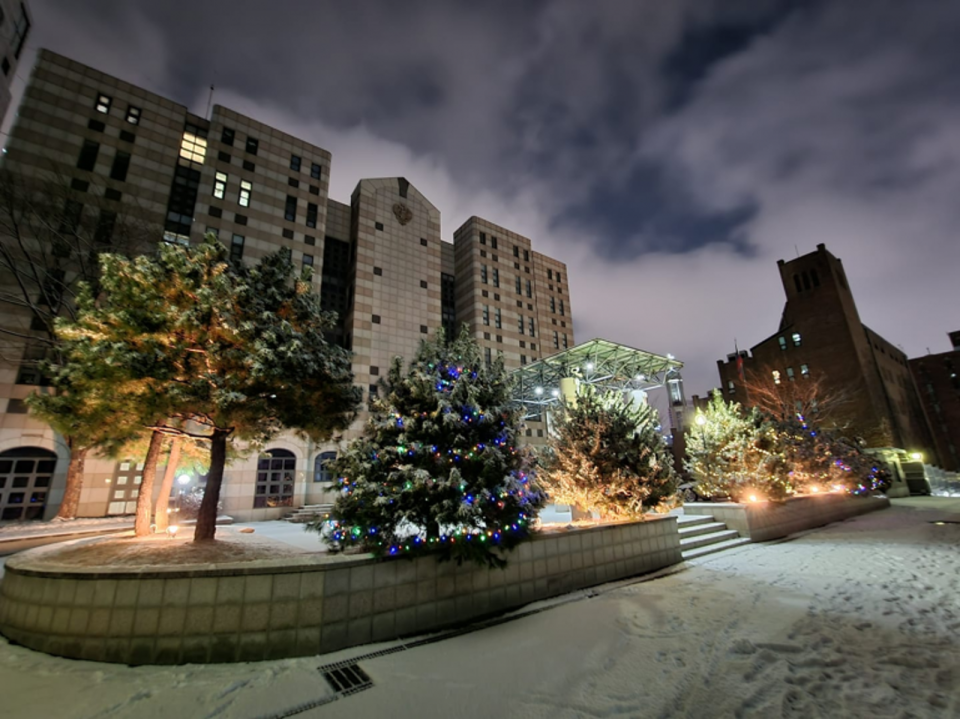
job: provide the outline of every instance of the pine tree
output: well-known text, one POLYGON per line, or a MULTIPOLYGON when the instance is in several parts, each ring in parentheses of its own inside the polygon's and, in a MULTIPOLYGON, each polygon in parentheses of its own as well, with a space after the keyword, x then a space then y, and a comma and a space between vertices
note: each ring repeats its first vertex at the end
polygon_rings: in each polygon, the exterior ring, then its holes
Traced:
MULTIPOLYGON (((328 539, 337 547, 358 546, 377 555, 412 555, 436 551, 441 558, 468 559, 498 567, 505 563, 500 550, 509 550, 530 536, 532 523, 544 498, 530 471, 532 462, 528 451, 518 446, 519 410, 512 406, 509 380, 500 358, 486 367, 477 344, 466 332, 449 344, 441 334, 422 344, 405 372, 400 358, 396 359, 380 389, 381 396, 372 400, 370 417, 364 432, 331 467, 341 492, 330 515, 336 524, 328 539)), ((326 532, 327 522, 319 521, 308 526, 315 531, 326 532)))
POLYGON ((557 425, 556 435, 551 438, 541 477, 542 483, 552 501, 599 513, 605 519, 642 519, 644 511, 656 508, 676 493, 677 481, 672 455, 658 429, 660 423, 655 409, 649 405, 632 403, 616 392, 599 393, 586 386, 579 391, 575 402, 562 407, 555 417, 557 425))
POLYGON ((69 345, 69 361, 88 384, 98 385, 131 410, 137 412, 146 428, 210 443, 210 470, 194 537, 196 541, 212 540, 228 445, 240 441, 255 448, 287 427, 321 440, 350 425, 359 401, 359 391, 353 386, 348 352, 323 340, 333 318, 321 310, 319 297, 311 292, 308 274, 296 279, 288 250, 266 256, 256 266, 234 265, 227 260, 227 250, 211 234, 197 247, 164 244, 156 257, 101 256, 102 271, 97 295, 86 285, 80 292, 76 322, 58 322, 58 336, 69 345))

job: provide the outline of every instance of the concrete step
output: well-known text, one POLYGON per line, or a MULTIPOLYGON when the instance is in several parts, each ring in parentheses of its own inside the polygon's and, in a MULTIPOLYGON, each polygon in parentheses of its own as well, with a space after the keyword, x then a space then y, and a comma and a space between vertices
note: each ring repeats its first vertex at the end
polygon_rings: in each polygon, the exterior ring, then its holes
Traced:
POLYGON ((737 538, 708 545, 694 549, 688 550, 684 550, 682 554, 684 560, 690 560, 750 543, 749 538, 741 538, 737 538))
POLYGON ((687 539, 681 538, 680 542, 681 550, 684 554, 689 550, 696 549, 709 545, 727 541, 735 538, 739 538, 739 533, 735 530, 724 529, 724 530, 693 537, 687 539))
POLYGON ((333 508, 333 504, 315 504, 311 505, 304 505, 292 513, 284 517, 284 520, 295 523, 305 523, 328 514, 333 508))
POLYGON ((680 524, 678 530, 681 540, 692 537, 721 531, 727 529, 726 525, 721 522, 710 522, 706 523, 697 523, 692 525, 680 524))
POLYGON ((709 523, 711 523, 715 521, 713 517, 709 515, 677 515, 678 527, 687 527, 709 523))

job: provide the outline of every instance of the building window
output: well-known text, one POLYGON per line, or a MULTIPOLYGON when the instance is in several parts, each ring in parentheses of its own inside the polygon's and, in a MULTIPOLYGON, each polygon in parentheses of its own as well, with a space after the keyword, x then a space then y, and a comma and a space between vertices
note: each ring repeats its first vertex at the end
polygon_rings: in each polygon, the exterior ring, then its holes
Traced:
POLYGON ((310 254, 304 254, 302 262, 304 267, 313 267, 314 263, 314 256, 310 254))
POLYGON ((564 334, 566 333, 562 334, 562 345, 564 349, 568 349, 568 338, 566 334, 564 334))
POLYGON ((243 160, 242 164, 243 170, 251 172, 255 172, 257 166, 251 161, 247 160, 243 160))
POLYGON ((425 247, 428 246, 428 241, 424 238, 420 238, 420 244, 425 247))
MULTIPOLYGON (((518 275, 515 279, 515 292, 518 294, 522 294, 522 280, 518 275)), ((522 306, 523 304, 518 302, 518 306, 522 306)))
POLYGON ((221 138, 221 143, 225 145, 232 146, 234 145, 235 137, 235 132, 233 129, 224 127, 222 131, 221 138))
POLYGON ((314 236, 305 235, 303 239, 304 243, 308 245, 313 246, 317 243, 314 236))
POLYGON ((498 249, 498 242, 496 237, 491 236, 491 245, 492 249, 498 249))
POLYGON ((732 380, 728 380, 727 384, 728 392, 729 394, 733 394, 736 392, 736 388, 735 384, 732 380))
POLYGON ((484 285, 488 283, 488 279, 487 266, 485 265, 481 265, 481 281, 484 285))
POLYGON ((299 172, 301 168, 301 157, 295 155, 291 155, 290 165, 290 169, 299 172))
POLYGON ((318 215, 318 205, 314 203, 308 203, 306 218, 306 225, 312 228, 316 228, 318 215))
POLYGON ((126 117, 126 122, 134 125, 138 125, 140 121, 141 117, 141 109, 132 105, 128 107, 126 117))
POLYGON ((521 365, 523 366, 527 364, 527 359, 526 355, 521 354, 520 357, 521 365))
POLYGON ((809 377, 810 374, 809 369, 807 364, 801 364, 800 368, 801 374, 801 375, 805 377, 809 377))
POLYGON ((815 269, 811 269, 810 273, 813 284, 815 287, 819 287, 820 283, 817 271, 815 269))
POLYGON ((495 316, 494 318, 495 322, 495 328, 502 329, 502 317, 500 308, 495 308, 495 316))
POLYGON ((310 174, 311 178, 316 179, 320 179, 322 175, 322 166, 316 163, 311 163, 311 170, 310 174))
POLYGON ((241 179, 238 200, 239 205, 246 207, 250 206, 252 191, 252 183, 241 179))
POLYGON ((111 179, 119 181, 125 181, 128 173, 131 157, 130 153, 122 151, 118 151, 115 156, 110 175, 111 179))
POLYGON ((108 114, 110 110, 112 102, 112 98, 103 94, 99 94, 95 104, 95 108, 99 113, 108 114))
POLYGON ((228 181, 228 174, 221 172, 216 172, 214 185, 213 196, 218 199, 224 199, 226 188, 228 181))
POLYGON ((235 213, 234 218, 234 223, 245 226, 248 224, 248 220, 247 216, 239 213, 235 213))
POLYGON ((802 340, 800 333, 792 333, 792 341, 794 346, 797 347, 801 346, 802 340))
POLYGON ((292 506, 294 493, 296 462, 295 456, 292 452, 282 449, 273 449, 265 452, 259 460, 254 502, 254 508, 283 507, 292 506))
POLYGON ((483 232, 481 232, 479 238, 480 236, 480 244, 485 246, 487 244, 486 239, 486 234, 483 232))
POLYGON ((337 453, 333 451, 321 452, 315 459, 314 468, 314 477, 313 481, 316 483, 334 483, 334 478, 328 466, 337 459, 337 453))
POLYGON ((373 270, 374 275, 377 276, 382 276, 383 272, 381 267, 375 266, 373 270))
POLYGON ((528 319, 529 337, 535 337, 535 330, 534 317, 530 317, 528 319))
POLYGON ((381 231, 385 228, 383 224, 379 222, 375 222, 375 229, 379 231, 381 231))
POLYGON ((100 144, 91 140, 84 140, 78 160, 77 165, 78 169, 89 171, 93 171, 96 163, 97 157, 99 152, 100 144))
POLYGON ((245 241, 245 237, 238 234, 233 234, 230 249, 230 259, 236 262, 240 262, 242 260, 245 241))
POLYGON ((523 253, 525 262, 529 262, 529 252, 528 250, 524 250, 523 253))
POLYGON ((562 316, 566 315, 565 314, 564 300, 560 299, 562 300, 559 300, 559 314, 562 316))
POLYGON ((485 364, 488 365, 492 364, 492 353, 491 348, 487 347, 484 350, 485 364))
POLYGON ((496 267, 492 271, 493 286, 499 288, 500 284, 499 279, 499 271, 496 267))
POLYGON ((781 336, 778 337, 778 342, 781 350, 786 350, 787 348, 787 342, 785 337, 781 336))
POLYGON ((207 141, 199 127, 188 124, 185 129, 181 140, 180 157, 190 162, 194 162, 202 164, 204 162, 207 148, 207 141))
POLYGON ((778 385, 781 384, 781 374, 779 371, 775 370, 772 373, 774 384, 778 385))
POLYGON ((800 278, 798 274, 793 274, 793 278, 797 292, 802 292, 802 287, 800 278))
POLYGON ((553 346, 555 349, 559 349, 559 334, 557 331, 553 331, 553 346))
POLYGON ((526 286, 526 295, 528 298, 532 297, 532 284, 531 280, 527 279, 525 284, 526 286))
POLYGON ((514 245, 516 246, 513 246, 513 256, 519 258, 520 254, 520 250, 519 246, 514 245))
POLYGON ((427 325, 420 325, 420 332, 423 334, 428 334, 429 329, 427 325))
POLYGON ((518 330, 520 335, 525 335, 525 319, 521 314, 518 319, 518 330))
POLYGON ((489 326, 490 323, 489 318, 489 306, 483 304, 482 311, 482 324, 485 326, 489 326))
POLYGON ((111 242, 118 213, 106 210, 101 210, 96 227, 94 238, 96 243, 101 244, 108 244, 111 242))
POLYGON ((372 314, 371 320, 373 324, 381 324, 381 317, 378 315, 374 314, 373 316, 372 314))
POLYGON ((297 197, 288 195, 286 199, 284 217, 286 221, 295 221, 297 209, 297 197))
POLYGON ((551 296, 549 301, 550 307, 550 311, 552 312, 556 312, 556 304, 555 297, 551 296))
POLYGON ((795 379, 794 375, 794 371, 792 367, 788 367, 786 370, 787 377, 789 381, 793 381, 795 379))
POLYGON ((246 147, 245 145, 246 152, 253 155, 257 155, 258 151, 258 140, 250 137, 248 137, 246 141, 246 147))

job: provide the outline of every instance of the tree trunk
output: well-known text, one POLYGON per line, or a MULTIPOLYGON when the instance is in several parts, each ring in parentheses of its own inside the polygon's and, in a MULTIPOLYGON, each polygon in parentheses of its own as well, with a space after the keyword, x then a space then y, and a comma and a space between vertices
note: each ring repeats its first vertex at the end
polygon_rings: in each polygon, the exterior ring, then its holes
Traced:
POLYGON ((174 483, 181 453, 182 437, 174 437, 167 462, 165 473, 161 485, 155 509, 155 524, 157 533, 166 532, 169 525, 169 499, 174 483))
POLYGON ((151 437, 142 473, 142 478, 137 499, 134 530, 137 537, 150 536, 150 532, 153 498, 153 490, 157 465, 164 437, 160 432, 154 431, 151 437))
POLYGON ((67 473, 63 499, 55 519, 60 520, 71 520, 76 518, 82 489, 85 466, 85 461, 89 448, 74 448, 72 440, 68 439, 68 443, 71 448, 71 455, 67 473))
POLYGON ((217 512, 226 456, 226 445, 230 430, 215 429, 211 438, 210 465, 206 486, 198 515, 194 538, 195 542, 213 541, 215 537, 217 512))

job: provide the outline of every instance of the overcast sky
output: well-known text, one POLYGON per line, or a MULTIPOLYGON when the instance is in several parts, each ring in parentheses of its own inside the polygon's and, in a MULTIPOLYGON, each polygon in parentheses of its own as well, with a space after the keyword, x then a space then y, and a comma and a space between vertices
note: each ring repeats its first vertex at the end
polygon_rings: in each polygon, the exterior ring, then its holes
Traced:
POLYGON ((600 337, 682 359, 688 396, 719 384, 715 362, 734 349, 750 347, 776 331, 784 300, 775 261, 813 251, 820 241, 844 261, 863 322, 912 355, 948 350, 946 331, 960 329, 960 3, 931 0, 603 0, 339 2, 315 0, 31 0, 35 23, 29 51, 46 47, 205 112, 211 82, 216 101, 328 149, 333 155, 331 197, 345 203, 359 178, 404 175, 440 208, 446 240, 469 215, 480 215, 532 238, 535 248, 568 263, 577 342, 600 337))

